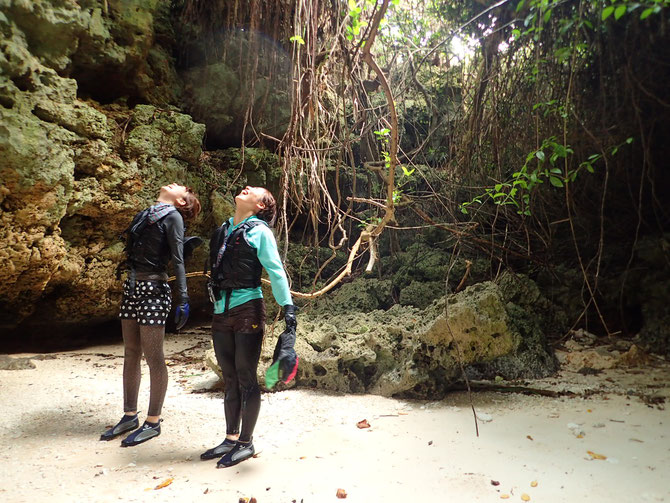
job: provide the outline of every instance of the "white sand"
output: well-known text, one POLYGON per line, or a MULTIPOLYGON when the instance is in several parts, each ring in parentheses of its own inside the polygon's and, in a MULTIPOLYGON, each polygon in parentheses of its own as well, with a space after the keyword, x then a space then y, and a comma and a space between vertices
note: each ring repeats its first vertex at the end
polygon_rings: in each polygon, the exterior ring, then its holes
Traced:
MULTIPOLYGON (((170 374, 162 436, 134 448, 120 448, 120 439, 101 443, 98 435, 122 416, 121 391, 122 344, 58 353, 54 359, 36 360, 37 369, 0 372, 0 502, 69 501, 197 501, 236 502, 243 497, 255 497, 258 502, 335 502, 337 488, 345 489, 349 502, 492 502, 507 494, 510 501, 522 501, 522 494, 541 502, 605 502, 670 501, 670 412, 624 393, 654 386, 653 392, 669 395, 670 367, 658 363, 637 372, 609 371, 598 376, 583 376, 567 372, 531 386, 607 390, 588 398, 554 398, 488 392, 474 394, 474 403, 482 419, 477 436, 467 393, 454 393, 441 402, 403 401, 368 395, 335 395, 300 389, 265 395, 255 435, 258 456, 229 469, 215 469, 216 461, 199 461, 200 452, 221 442, 224 429, 222 392, 192 393, 194 389, 211 388, 216 378, 197 361, 178 357, 201 354, 208 338, 205 331, 197 331, 185 336, 169 335, 165 342, 170 374), (366 418, 372 427, 360 430, 355 423, 366 418), (166 479, 174 479, 166 488, 153 489, 166 479), (604 460, 592 458, 588 451, 608 457, 604 460), (196 349, 177 354, 184 349, 200 344, 196 349)), ((148 369, 144 365, 140 409, 146 410, 148 399, 148 369)))

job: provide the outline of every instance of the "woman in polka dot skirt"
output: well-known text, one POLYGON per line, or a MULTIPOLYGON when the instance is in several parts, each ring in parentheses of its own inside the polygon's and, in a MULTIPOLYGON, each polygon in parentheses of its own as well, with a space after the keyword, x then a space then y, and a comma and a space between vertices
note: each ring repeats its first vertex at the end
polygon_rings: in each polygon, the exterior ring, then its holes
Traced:
POLYGON ((136 445, 160 435, 160 415, 167 387, 168 376, 163 351, 165 324, 171 305, 171 291, 167 281, 167 266, 171 259, 174 267, 180 303, 177 309, 176 321, 178 330, 185 324, 189 313, 189 307, 184 262, 184 222, 196 218, 201 208, 200 202, 190 188, 175 183, 161 187, 156 203, 136 216, 128 230, 127 256, 128 278, 123 285, 123 297, 119 315, 121 319, 124 348, 123 386, 124 400, 124 415, 119 423, 102 434, 101 440, 110 440, 128 431, 136 430, 123 440, 121 445, 125 447, 136 445), (137 405, 141 374, 141 360, 143 352, 150 370, 150 400, 147 419, 139 430, 137 405))

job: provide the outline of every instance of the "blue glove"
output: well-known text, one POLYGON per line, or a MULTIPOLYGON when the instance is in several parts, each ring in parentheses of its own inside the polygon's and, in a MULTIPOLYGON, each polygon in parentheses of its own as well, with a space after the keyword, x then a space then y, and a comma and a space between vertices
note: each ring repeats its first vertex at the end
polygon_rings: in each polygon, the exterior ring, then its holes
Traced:
POLYGON ((176 330, 178 331, 184 327, 187 322, 189 315, 190 311, 190 307, 188 303, 183 303, 176 307, 175 321, 176 325, 176 330))

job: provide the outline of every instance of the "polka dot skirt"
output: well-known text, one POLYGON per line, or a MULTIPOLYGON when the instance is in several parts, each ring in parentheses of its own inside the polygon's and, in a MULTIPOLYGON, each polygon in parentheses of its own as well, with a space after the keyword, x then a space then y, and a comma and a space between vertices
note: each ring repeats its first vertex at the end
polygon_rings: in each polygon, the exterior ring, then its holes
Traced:
POLYGON ((123 297, 119 314, 119 318, 136 320, 141 325, 164 325, 169 314, 171 306, 171 291, 167 283, 163 281, 136 281, 134 291, 131 287, 128 280, 125 280, 123 288, 123 297))

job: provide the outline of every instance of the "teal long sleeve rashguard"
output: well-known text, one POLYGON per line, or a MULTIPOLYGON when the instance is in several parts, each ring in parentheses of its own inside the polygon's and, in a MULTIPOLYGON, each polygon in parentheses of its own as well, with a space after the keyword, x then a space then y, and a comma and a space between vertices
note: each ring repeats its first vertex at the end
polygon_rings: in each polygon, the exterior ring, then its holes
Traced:
MULTIPOLYGON (((258 259, 267 272, 271 283, 272 292, 276 301, 281 307, 293 303, 286 274, 280 257, 274 235, 268 225, 256 216, 251 216, 233 227, 233 218, 230 218, 229 234, 245 222, 254 219, 264 223, 255 226, 247 231, 246 236, 248 243, 257 250, 258 259)), ((235 289, 230 292, 229 310, 233 308, 255 299, 263 298, 261 286, 250 288, 235 289)), ((220 314, 224 312, 226 303, 226 292, 224 289, 221 293, 221 299, 214 303, 214 314, 220 314)))

